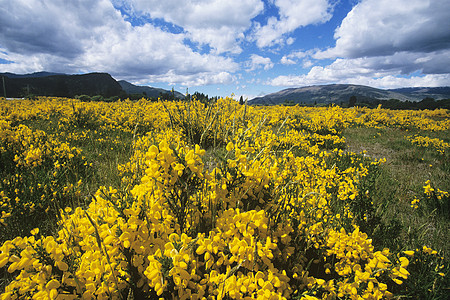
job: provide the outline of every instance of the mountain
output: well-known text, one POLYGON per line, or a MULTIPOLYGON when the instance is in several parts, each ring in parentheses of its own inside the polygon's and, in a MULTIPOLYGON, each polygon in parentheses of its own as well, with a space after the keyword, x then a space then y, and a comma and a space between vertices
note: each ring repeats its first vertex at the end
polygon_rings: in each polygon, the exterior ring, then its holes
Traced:
POLYGON ((346 84, 331 84, 329 85, 322 85, 285 89, 281 91, 252 99, 247 102, 252 105, 271 105, 282 104, 286 102, 310 104, 317 103, 347 103, 352 96, 356 96, 357 102, 373 102, 379 100, 397 99, 401 101, 419 101, 427 97, 431 97, 437 100, 442 99, 450 98, 450 87, 436 88, 412 88, 388 90, 379 89, 367 86, 346 84))
POLYGON ((56 75, 67 75, 62 73, 58 73, 48 72, 43 71, 41 72, 37 72, 26 74, 16 74, 7 72, 5 73, 0 73, 0 76, 4 76, 10 78, 33 78, 46 77, 56 75))
MULTIPOLYGON (((148 97, 157 98, 162 94, 170 94, 173 92, 168 90, 146 86, 137 86, 123 80, 117 81, 108 73, 91 73, 79 75, 71 75, 59 73, 45 72, 37 72, 28 74, 0 73, 0 77, 4 78, 7 96, 12 98, 21 97, 31 94, 42 96, 50 96, 73 97, 77 95, 87 95, 92 96, 97 95, 101 95, 105 97, 119 96, 124 96, 124 92, 129 95, 134 94, 142 94, 148 97)), ((185 97, 181 92, 174 91, 175 98, 183 99, 185 97)), ((0 84, 0 96, 4 96, 3 86, 4 85, 0 84)))
POLYGON ((425 98, 432 98, 436 100, 445 99, 446 99, 450 98, 450 87, 413 87, 409 88, 405 88, 393 89, 388 90, 391 91, 401 93, 411 98, 413 98, 417 100, 415 101, 419 101, 425 98))
MULTIPOLYGON (((147 96, 148 97, 154 98, 158 98, 161 94, 172 93, 171 91, 159 88, 157 88, 146 86, 138 86, 130 83, 124 80, 123 80, 118 81, 118 82, 123 90, 128 94, 143 94, 147 96)), ((183 99, 186 96, 181 93, 176 91, 174 91, 175 98, 183 99)))
MULTIPOLYGON (((3 76, 6 88, 6 93, 7 97, 21 97, 28 94, 47 96, 74 97, 76 95, 80 95, 84 94, 89 96, 100 95, 107 97, 118 96, 122 91, 120 84, 107 73, 91 73, 79 75, 70 75, 62 74, 54 75, 54 73, 42 72, 37 73, 20 75, 9 73, 0 73, 0 76, 3 76)), ((1 95, 3 95, 3 87, 1 84, 2 90, 1 95)))

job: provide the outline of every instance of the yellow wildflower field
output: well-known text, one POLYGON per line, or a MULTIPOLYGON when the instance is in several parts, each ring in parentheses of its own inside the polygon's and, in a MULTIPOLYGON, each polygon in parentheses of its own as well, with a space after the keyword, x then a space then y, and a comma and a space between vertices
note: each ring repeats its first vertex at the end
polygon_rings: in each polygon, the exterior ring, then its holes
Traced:
MULTIPOLYGON (((0 225, 5 231, 0 236, 0 271, 4 278, 0 299, 291 299, 384 299, 412 295, 420 272, 433 268, 431 283, 442 286, 448 281, 442 253, 425 245, 418 249, 382 248, 373 240, 381 226, 374 197, 374 182, 386 160, 348 151, 343 133, 347 128, 397 128, 405 131, 405 141, 438 150, 436 158, 448 160, 448 142, 411 135, 406 130, 433 133, 450 131, 450 113, 445 110, 423 111, 394 111, 382 109, 327 107, 249 107, 228 98, 211 103, 150 101, 84 102, 74 99, 43 97, 35 100, 0 101, 0 171, 3 177, 0 186, 0 225), (98 170, 102 157, 110 157, 118 181, 107 185, 98 170), (122 160, 112 157, 113 153, 120 153, 122 160)), ((449 194, 426 181, 422 198, 439 200, 441 210, 448 213, 449 194)), ((415 198, 410 211, 418 211, 421 203, 415 198)))

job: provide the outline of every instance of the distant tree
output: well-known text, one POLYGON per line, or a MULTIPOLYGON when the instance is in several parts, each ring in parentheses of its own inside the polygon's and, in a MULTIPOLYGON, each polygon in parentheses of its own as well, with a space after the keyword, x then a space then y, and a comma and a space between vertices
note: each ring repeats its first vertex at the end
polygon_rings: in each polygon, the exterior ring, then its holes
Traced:
POLYGON ((401 101, 397 99, 382 100, 378 100, 373 103, 375 107, 380 104, 381 104, 383 108, 397 110, 405 109, 406 110, 414 110, 421 109, 419 110, 428 109, 440 109, 438 108, 450 109, 450 99, 435 100, 435 99, 428 97, 418 102, 406 100, 407 101, 401 101))
POLYGON ((284 106, 293 106, 295 105, 294 101, 290 100, 288 100, 286 99, 283 103, 284 106))
POLYGON ((239 100, 239 104, 242 105, 244 104, 243 96, 241 95, 239 100))
POLYGON ((428 97, 424 98, 424 99, 417 103, 419 109, 433 109, 437 108, 437 106, 434 98, 428 97))
POLYGON ((196 91, 192 96, 192 99, 195 99, 203 103, 209 103, 212 99, 209 98, 209 96, 202 93, 200 93, 196 91))
POLYGON ((104 97, 101 95, 95 95, 91 97, 91 101, 95 102, 99 102, 104 101, 104 97))
POLYGON ((82 94, 84 95, 80 95, 76 96, 76 98, 83 102, 87 102, 91 101, 91 97, 88 95, 82 94))
POLYGON ((6 98, 6 91, 5 80, 5 76, 2 76, 2 80, 3 94, 4 98, 6 98))
POLYGON ((438 108, 450 109, 450 99, 443 99, 436 101, 436 104, 438 108))
POLYGON ((175 100, 175 98, 174 89, 172 88, 173 89, 169 92, 161 93, 160 91, 159 98, 163 100, 167 100, 171 101, 175 100))
POLYGON ((189 93, 188 88, 186 88, 185 100, 188 101, 192 100, 191 99, 191 95, 189 93))
POLYGON ((123 100, 127 98, 128 98, 128 97, 127 93, 123 90, 121 90, 118 96, 120 100, 121 99, 123 100))
POLYGON ((69 97, 71 96, 65 78, 59 77, 58 78, 56 81, 55 94, 56 96, 65 97, 69 97))
POLYGON ((349 107, 354 107, 356 103, 357 100, 356 95, 355 97, 354 95, 350 97, 349 102, 349 107))

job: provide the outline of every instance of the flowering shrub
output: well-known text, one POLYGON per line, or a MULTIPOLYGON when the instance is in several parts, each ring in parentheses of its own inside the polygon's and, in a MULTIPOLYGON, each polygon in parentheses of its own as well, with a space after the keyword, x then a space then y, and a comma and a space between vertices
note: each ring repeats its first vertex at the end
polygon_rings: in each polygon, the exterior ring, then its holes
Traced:
POLYGON ((442 154, 445 154, 450 148, 450 144, 445 142, 442 140, 436 138, 434 139, 424 136, 410 136, 406 138, 414 145, 424 148, 429 148, 427 147, 434 148, 438 153, 442 154))
POLYGON ((89 164, 79 148, 70 146, 66 143, 53 139, 43 131, 37 130, 35 131, 24 125, 12 126, 6 121, 0 130, 1 141, 0 158, 1 165, 0 170, 1 177, 0 184, 0 223, 7 225, 0 235, 2 239, 14 237, 19 234, 27 234, 36 224, 40 219, 49 217, 56 218, 59 214, 59 209, 68 205, 72 205, 72 202, 81 197, 78 187, 83 184, 83 180, 90 176, 92 164, 89 164))

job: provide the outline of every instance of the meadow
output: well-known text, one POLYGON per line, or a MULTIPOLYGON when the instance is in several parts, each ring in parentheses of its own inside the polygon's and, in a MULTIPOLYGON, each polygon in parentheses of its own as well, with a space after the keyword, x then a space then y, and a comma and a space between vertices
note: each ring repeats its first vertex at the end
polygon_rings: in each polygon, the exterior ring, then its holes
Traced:
POLYGON ((450 165, 450 112, 444 109, 416 111, 360 108, 280 106, 252 107, 227 98, 208 103, 197 101, 152 101, 83 102, 76 99, 41 97, 33 100, 0 100, 0 299, 365 299, 447 299, 449 293, 450 165))

